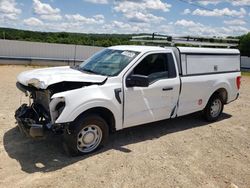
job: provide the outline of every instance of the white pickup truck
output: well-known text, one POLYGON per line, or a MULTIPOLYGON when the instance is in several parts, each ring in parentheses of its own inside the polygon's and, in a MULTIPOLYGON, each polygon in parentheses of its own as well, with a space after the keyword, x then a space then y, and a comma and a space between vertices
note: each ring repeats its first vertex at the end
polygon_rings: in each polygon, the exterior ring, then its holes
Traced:
POLYGON ((17 76, 17 87, 30 97, 31 105, 24 104, 16 110, 15 117, 19 127, 24 133, 33 137, 44 136, 44 131, 49 130, 63 135, 67 150, 72 154, 82 154, 92 152, 106 143, 110 131, 120 130, 125 128, 170 118, 174 118, 195 112, 202 111, 206 121, 216 121, 223 111, 223 106, 237 99, 239 95, 241 73, 240 72, 240 52, 235 49, 224 49, 177 47, 129 46, 117 46, 106 48, 88 59, 78 66, 72 67, 66 66, 25 71, 17 76))

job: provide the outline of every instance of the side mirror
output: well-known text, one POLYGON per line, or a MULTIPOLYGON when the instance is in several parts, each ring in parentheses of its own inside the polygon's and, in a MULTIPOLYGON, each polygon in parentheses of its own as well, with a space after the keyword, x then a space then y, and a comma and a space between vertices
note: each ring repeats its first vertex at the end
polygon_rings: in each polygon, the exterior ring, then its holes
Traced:
POLYGON ((133 75, 129 76, 126 80, 126 86, 129 87, 136 87, 134 86, 141 87, 148 87, 149 85, 149 81, 148 76, 140 75, 133 75))

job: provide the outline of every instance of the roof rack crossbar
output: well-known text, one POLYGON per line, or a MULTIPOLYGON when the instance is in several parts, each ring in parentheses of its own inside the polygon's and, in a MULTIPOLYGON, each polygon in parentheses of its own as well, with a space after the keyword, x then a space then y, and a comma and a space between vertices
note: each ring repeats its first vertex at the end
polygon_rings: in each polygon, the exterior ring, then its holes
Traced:
POLYGON ((222 38, 210 37, 204 37, 184 36, 178 36, 174 37, 166 35, 161 35, 154 33, 151 35, 144 35, 132 36, 132 39, 129 41, 135 42, 139 42, 145 44, 157 44, 161 45, 165 44, 169 46, 174 46, 183 45, 194 46, 205 47, 203 46, 210 47, 228 47, 226 48, 237 47, 239 44, 239 39, 222 38))

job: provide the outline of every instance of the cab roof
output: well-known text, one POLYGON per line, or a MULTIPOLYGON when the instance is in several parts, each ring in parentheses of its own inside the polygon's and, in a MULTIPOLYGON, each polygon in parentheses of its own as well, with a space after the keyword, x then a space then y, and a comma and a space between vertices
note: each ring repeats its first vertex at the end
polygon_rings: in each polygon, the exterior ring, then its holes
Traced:
POLYGON ((118 45, 120 46, 115 46, 109 47, 109 49, 122 50, 134 51, 139 52, 157 51, 162 51, 162 50, 166 51, 166 48, 155 46, 147 46, 131 45, 118 45))

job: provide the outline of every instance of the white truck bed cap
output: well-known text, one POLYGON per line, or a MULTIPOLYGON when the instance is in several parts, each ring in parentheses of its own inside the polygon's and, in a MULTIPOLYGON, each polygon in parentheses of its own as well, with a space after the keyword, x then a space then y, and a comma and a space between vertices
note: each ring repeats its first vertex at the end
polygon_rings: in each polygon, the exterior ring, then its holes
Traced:
MULTIPOLYGON (((230 49, 212 48, 207 48, 189 47, 176 47, 174 48, 178 48, 181 54, 183 53, 186 54, 192 53, 192 54, 196 53, 197 54, 235 54, 233 55, 240 54, 240 53, 238 49, 230 49)), ((128 50, 140 52, 155 51, 160 50, 173 49, 173 47, 166 47, 150 46, 131 45, 122 45, 118 46, 114 46, 108 48, 110 49, 123 50, 128 50)))

